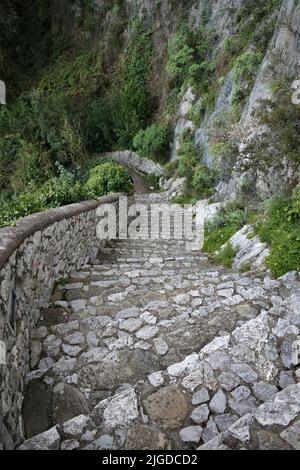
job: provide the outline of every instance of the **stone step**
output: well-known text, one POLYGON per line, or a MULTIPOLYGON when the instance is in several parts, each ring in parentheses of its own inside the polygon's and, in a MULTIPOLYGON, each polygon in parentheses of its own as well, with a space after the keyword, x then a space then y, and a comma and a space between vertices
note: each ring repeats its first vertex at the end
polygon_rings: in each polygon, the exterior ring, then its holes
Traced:
MULTIPOLYGON (((252 418, 264 403, 300 381, 299 369, 291 364, 292 344, 299 339, 300 282, 286 278, 276 281, 266 277, 249 276, 211 265, 201 252, 186 252, 184 242, 128 240, 110 241, 97 258, 54 288, 49 308, 44 309, 39 327, 32 333, 31 362, 32 371, 27 377, 27 390, 24 406, 25 427, 29 441, 24 443, 24 449, 42 445, 46 448, 125 449, 193 449, 217 445, 221 448, 234 448, 233 432, 237 433, 237 441, 248 426, 241 421, 250 414, 252 418), (31 418, 33 409, 41 418, 35 425, 31 418)), ((290 437, 280 438, 286 447, 292 446, 290 437)), ((298 396, 294 389, 290 394, 298 407, 298 396)), ((270 439, 279 435, 275 426, 270 439)), ((299 419, 297 410, 293 419, 299 419)), ((288 436, 293 432, 285 430, 288 436)))

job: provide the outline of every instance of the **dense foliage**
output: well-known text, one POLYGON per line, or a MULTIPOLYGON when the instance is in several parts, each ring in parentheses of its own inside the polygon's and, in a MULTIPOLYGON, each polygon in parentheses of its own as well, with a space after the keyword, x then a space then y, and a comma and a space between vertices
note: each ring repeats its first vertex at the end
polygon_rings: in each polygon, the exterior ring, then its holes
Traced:
POLYGON ((133 140, 133 146, 134 148, 140 156, 145 157, 164 162, 168 159, 170 148, 170 129, 166 126, 157 124, 149 127, 144 130, 140 130, 133 140))
POLYGON ((290 197, 286 197, 282 196, 271 200, 267 206, 263 215, 256 224, 256 229, 262 241, 271 245, 271 253, 267 262, 272 272, 276 276, 280 276, 289 271, 300 271, 300 182, 290 197))
POLYGON ((66 170, 60 165, 57 166, 57 176, 53 176, 49 178, 43 183, 39 184, 35 181, 31 181, 20 192, 8 195, 4 194, 0 195, 0 203, 1 207, 0 218, 0 226, 10 225, 20 218, 30 214, 52 208, 102 196, 114 192, 127 192, 132 189, 130 177, 126 169, 112 162, 105 161, 101 164, 95 162, 96 166, 86 171, 84 167, 80 171, 72 173, 66 170))

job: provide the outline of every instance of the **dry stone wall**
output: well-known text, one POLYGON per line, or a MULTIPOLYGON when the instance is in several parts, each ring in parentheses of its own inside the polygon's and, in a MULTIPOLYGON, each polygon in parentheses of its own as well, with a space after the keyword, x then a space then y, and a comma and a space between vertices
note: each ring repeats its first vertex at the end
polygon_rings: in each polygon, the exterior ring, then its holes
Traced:
POLYGON ((25 376, 30 371, 30 333, 39 320, 41 308, 47 307, 55 282, 81 267, 98 254, 104 244, 96 236, 96 210, 100 204, 112 203, 117 204, 118 194, 90 201, 72 205, 29 216, 19 221, 15 227, 0 229, 0 342, 1 346, 0 377, 0 446, 11 448, 17 443, 23 441, 23 427, 21 418, 25 376))
POLYGON ((164 174, 164 168, 159 164, 149 159, 140 157, 135 153, 131 151, 117 151, 119 152, 110 153, 102 155, 104 158, 108 158, 113 159, 117 163, 128 167, 134 170, 148 175, 163 176, 164 174))

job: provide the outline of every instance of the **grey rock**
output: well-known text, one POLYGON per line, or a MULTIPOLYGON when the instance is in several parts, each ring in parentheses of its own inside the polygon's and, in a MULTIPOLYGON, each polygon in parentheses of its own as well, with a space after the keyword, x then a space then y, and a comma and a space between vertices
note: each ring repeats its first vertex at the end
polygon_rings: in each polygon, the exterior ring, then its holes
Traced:
POLYGON ((248 413, 255 411, 258 405, 258 404, 256 400, 253 396, 249 396, 251 397, 237 401, 233 399, 229 399, 228 402, 231 409, 240 416, 246 415, 248 413))
POLYGON ((249 365, 242 363, 238 364, 234 364, 231 366, 231 370, 243 380, 247 383, 251 383, 255 382, 258 378, 258 375, 249 365))
POLYGON ((228 371, 230 372, 224 372, 220 374, 219 378, 219 382, 222 388, 226 390, 226 391, 230 391, 237 387, 241 382, 241 379, 236 375, 232 372, 228 371))
POLYGON ((107 355, 108 351, 106 348, 99 347, 97 348, 93 348, 89 350, 81 356, 84 359, 88 361, 88 363, 96 363, 101 362, 106 355, 107 355))
POLYGON ((85 308, 87 304, 87 300, 83 299, 79 299, 77 300, 71 301, 71 304, 70 302, 71 307, 74 311, 75 312, 79 312, 85 309, 85 308))
POLYGON ((293 419, 295 419, 300 411, 300 384, 287 387, 283 391, 278 393, 257 409, 255 413, 255 417, 259 423, 265 426, 279 425, 284 426, 288 426, 293 419))
POLYGON ((250 395, 251 394, 250 390, 246 387, 245 386, 241 386, 231 392, 231 394, 233 398, 235 401, 239 401, 247 399, 250 395))
POLYGON ((130 318, 137 317, 140 315, 140 311, 138 308, 134 307, 132 308, 125 309, 117 313, 116 318, 116 320, 121 320, 130 318))
POLYGON ((120 321, 119 326, 120 329, 130 332, 133 332, 137 330, 141 327, 142 323, 143 322, 139 319, 135 318, 130 318, 128 319, 127 319, 120 321))
POLYGON ((112 436, 107 434, 101 436, 100 437, 97 441, 97 446, 98 450, 113 450, 115 446, 114 445, 114 440, 112 436))
POLYGON ((192 399, 192 404, 195 405, 199 405, 208 401, 209 401, 209 396, 208 391, 204 388, 201 389, 193 394, 192 399))
POLYGON ((107 429, 113 429, 122 426, 130 425, 133 421, 137 419, 139 415, 138 406, 137 396, 134 389, 130 387, 108 399, 104 400, 98 404, 94 411, 98 415, 102 413, 103 415, 104 424, 107 429))
POLYGON ((202 438, 203 442, 207 442, 209 441, 219 434, 219 432, 215 423, 214 419, 211 416, 209 420, 210 421, 208 421, 204 430, 203 431, 202 438))
POLYGON ((227 414, 219 415, 215 416, 215 422, 221 433, 229 428, 239 419, 237 415, 229 413, 225 413, 227 414))
POLYGON ((147 323, 151 325, 155 325, 157 322, 157 317, 153 315, 149 312, 146 311, 140 315, 140 319, 147 323))
POLYGON ((79 332, 76 332, 64 338, 65 339, 63 340, 71 345, 80 345, 84 343, 85 339, 83 334, 79 332))
POLYGON ((295 339, 287 338, 288 339, 284 340, 281 346, 281 359, 284 366, 289 369, 293 367, 294 365, 294 346, 295 339))
POLYGON ((296 383, 295 382, 293 375, 293 371, 283 371, 280 373, 279 382, 280 388, 284 389, 285 388, 296 383))
POLYGON ((78 346, 72 346, 63 344, 62 347, 64 353, 71 357, 76 357, 82 350, 82 348, 78 346))
POLYGON ((162 356, 166 355, 169 349, 169 347, 167 343, 162 337, 159 337, 154 339, 154 343, 155 349, 157 353, 158 354, 162 356))
POLYGON ((80 448, 80 443, 75 439, 69 439, 67 440, 63 441, 61 445, 61 450, 66 451, 72 451, 80 448))
POLYGON ((183 442, 188 442, 199 443, 200 440, 202 435, 203 430, 201 426, 188 426, 190 427, 183 428, 180 432, 180 437, 183 442))
POLYGON ((56 426, 47 431, 38 435, 37 435, 26 441, 17 449, 21 450, 59 450, 60 444, 61 439, 56 427, 56 426))
POLYGON ((193 421, 198 424, 202 424, 207 422, 209 415, 209 409, 207 405, 205 404, 202 405, 194 409, 190 416, 193 421))
POLYGON ((258 383, 253 386, 254 396, 255 394, 256 398, 262 401, 266 401, 274 396, 278 391, 277 387, 273 385, 261 382, 258 383))
POLYGON ((227 400, 227 398, 225 394, 221 388, 214 396, 210 402, 209 406, 212 411, 217 414, 223 414, 226 408, 227 400))
POLYGON ((290 426, 280 434, 280 437, 291 445, 294 449, 299 450, 300 450, 300 420, 299 420, 294 423, 294 424, 290 426))
POLYGON ((138 331, 136 334, 137 338, 146 341, 153 338, 154 337, 158 334, 159 330, 160 329, 156 326, 146 326, 138 331))
POLYGON ((90 422, 90 418, 87 416, 83 415, 79 415, 64 423, 63 422, 62 428, 65 439, 78 438, 80 438, 83 433, 84 433, 90 422))
POLYGON ((39 362, 40 357, 42 350, 42 346, 40 342, 41 341, 32 341, 31 346, 31 351, 30 349, 31 355, 31 368, 34 369, 37 365, 39 362))
POLYGON ((58 356, 60 352, 60 349, 62 342, 61 340, 56 338, 55 336, 51 335, 46 338, 44 342, 44 349, 48 357, 54 358, 58 356))
POLYGON ((164 384, 164 379, 162 373, 162 372, 158 371, 160 372, 155 372, 148 376, 148 379, 150 383, 153 387, 158 387, 164 384))

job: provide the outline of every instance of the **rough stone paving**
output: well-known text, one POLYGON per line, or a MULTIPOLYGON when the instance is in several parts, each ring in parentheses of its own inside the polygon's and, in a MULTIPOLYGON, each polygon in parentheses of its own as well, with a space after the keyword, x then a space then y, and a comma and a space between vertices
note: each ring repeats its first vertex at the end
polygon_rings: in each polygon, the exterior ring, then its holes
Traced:
POLYGON ((31 347, 31 372, 26 376, 27 388, 23 411, 27 439, 19 449, 98 449, 300 449, 300 369, 295 363, 295 342, 300 341, 300 275, 293 272, 276 281, 264 274, 258 277, 242 274, 211 265, 201 252, 187 252, 182 242, 129 240, 112 242, 101 252, 101 258, 73 273, 69 279, 56 287, 51 298, 51 305, 43 311, 39 327, 33 332, 31 347))

